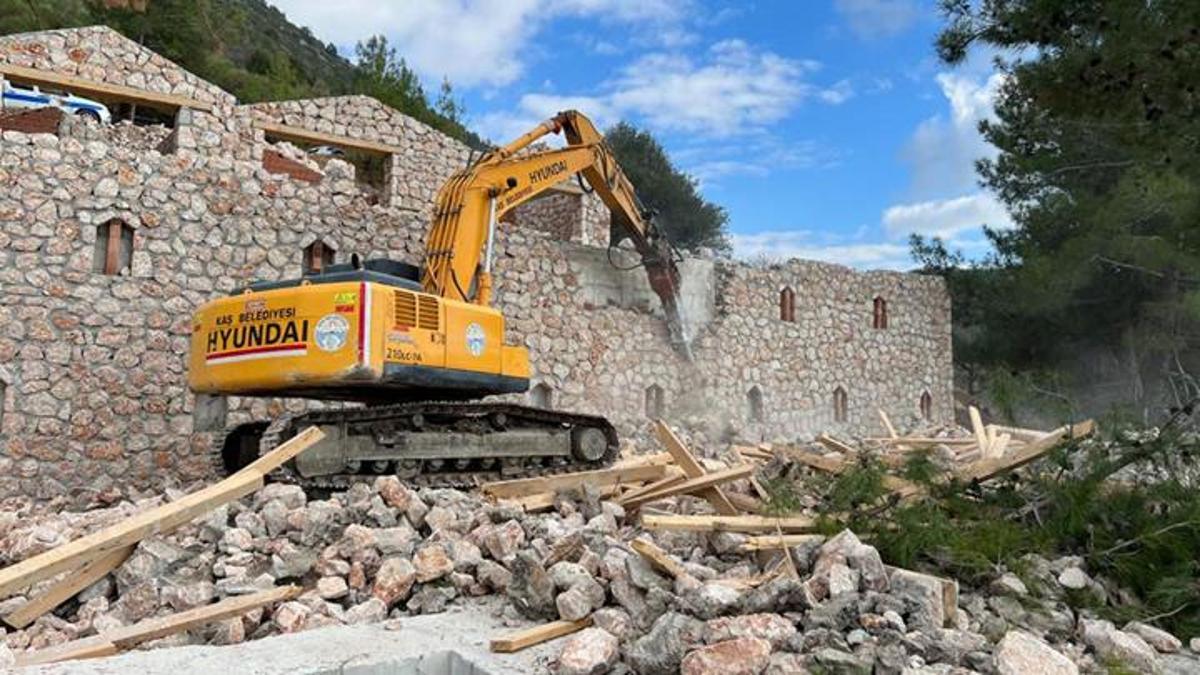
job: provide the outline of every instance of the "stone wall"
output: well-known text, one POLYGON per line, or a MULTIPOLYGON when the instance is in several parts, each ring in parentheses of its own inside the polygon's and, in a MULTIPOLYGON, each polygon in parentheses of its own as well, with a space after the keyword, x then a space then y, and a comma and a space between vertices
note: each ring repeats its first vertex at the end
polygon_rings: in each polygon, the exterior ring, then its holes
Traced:
MULTIPOLYGON (((570 241, 586 245, 604 247, 609 244, 609 212, 601 200, 593 194, 585 193, 569 187, 560 191, 550 192, 517 207, 505 218, 523 226, 544 231, 559 241, 570 241)), ((573 182, 566 185, 573 186, 573 182)))
MULTIPOLYGON (((81 502, 116 489, 153 489, 212 476, 205 434, 193 432, 193 399, 184 385, 191 314, 198 305, 253 280, 297 277, 304 249, 320 238, 343 260, 352 252, 420 262, 431 199, 439 183, 468 158, 465 147, 369 99, 346 97, 323 102, 296 102, 198 112, 162 144, 163 128, 97 128, 84 124, 65 124, 61 136, 0 132, 0 492, 0 498, 21 493, 43 499, 66 494, 81 502), (356 182, 354 166, 337 159, 316 163, 295 147, 266 145, 250 118, 271 114, 290 125, 350 135, 372 133, 397 148, 392 175, 398 198, 379 200, 356 182), (114 226, 131 235, 131 256, 115 275, 103 274, 97 237, 114 226), (268 149, 320 176, 312 182, 273 172, 268 149), (348 121, 344 129, 333 127, 328 115, 348 121)), ((685 361, 672 347, 640 269, 618 272, 596 248, 562 240, 567 231, 595 243, 607 241, 607 221, 591 196, 562 195, 563 213, 542 216, 573 219, 569 225, 538 224, 530 213, 499 228, 496 259, 497 303, 509 319, 509 339, 530 347, 535 383, 550 388, 556 407, 608 415, 628 437, 646 430, 646 389, 661 388, 666 418, 703 420, 713 431, 751 438, 793 438, 822 431, 877 432, 876 408, 885 408, 899 424, 917 412, 921 392, 932 395, 934 422, 951 419, 949 302, 941 279, 892 273, 859 273, 839 266, 797 261, 767 269, 725 261, 688 261, 687 305, 705 309, 707 321, 696 324, 695 361, 685 361), (796 292, 795 322, 780 320, 779 292, 786 285, 796 292), (875 297, 888 300, 889 327, 872 329, 875 297), (831 396, 838 386, 847 393, 847 420, 835 421, 831 396), (621 289, 628 301, 601 301, 605 288, 621 289), (762 416, 754 420, 748 396, 758 391, 762 416)), ((232 399, 230 423, 306 407, 302 401, 232 399)))

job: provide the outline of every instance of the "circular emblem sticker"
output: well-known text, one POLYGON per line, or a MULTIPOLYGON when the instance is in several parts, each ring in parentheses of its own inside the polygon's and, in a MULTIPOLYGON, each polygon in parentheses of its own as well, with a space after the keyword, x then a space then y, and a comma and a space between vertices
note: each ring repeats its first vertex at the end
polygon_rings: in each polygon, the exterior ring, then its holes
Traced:
POLYGON ((318 347, 324 351, 331 352, 339 350, 345 346, 349 332, 349 324, 345 318, 336 314, 328 314, 319 320, 315 329, 315 341, 318 347))
POLYGON ((467 348, 471 355, 476 357, 481 356, 484 350, 486 342, 486 338, 484 330, 479 324, 473 322, 468 325, 466 332, 466 340, 467 348))

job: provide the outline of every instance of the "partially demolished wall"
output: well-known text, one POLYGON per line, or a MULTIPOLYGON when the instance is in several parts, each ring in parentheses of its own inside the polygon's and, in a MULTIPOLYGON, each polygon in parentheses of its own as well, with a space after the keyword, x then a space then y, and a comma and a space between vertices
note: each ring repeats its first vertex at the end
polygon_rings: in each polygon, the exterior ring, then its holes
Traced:
MULTIPOLYGON (((166 140, 162 130, 68 124, 60 135, 0 131, 0 497, 26 495, 44 499, 67 494, 84 501, 113 490, 154 487, 211 477, 207 433, 194 433, 194 401, 184 385, 191 313, 201 303, 253 280, 296 277, 314 247, 340 261, 355 253, 420 261, 430 202, 441 181, 468 160, 468 148, 368 98, 354 97, 236 107, 224 92, 152 57, 106 28, 0 37, 0 60, 89 76, 91 59, 122 64, 125 85, 134 84, 137 63, 155 65, 146 87, 162 82, 213 102, 212 112, 185 111, 166 140), (257 123, 264 120, 393 145, 381 186, 362 186, 354 166, 338 159, 320 162, 284 144, 273 146, 257 123)), ((949 300, 940 278, 885 272, 859 273, 837 265, 799 261, 768 267, 716 260, 688 260, 686 302, 704 316, 695 326, 695 361, 690 364, 673 351, 640 270, 620 271, 607 263, 607 219, 591 196, 565 191, 516 212, 499 230, 496 300, 509 318, 509 338, 530 346, 536 392, 514 398, 607 415, 628 435, 638 433, 652 416, 702 420, 712 432, 786 440, 830 428, 856 433, 876 429, 878 407, 900 420, 922 415, 939 422, 952 417, 949 300)), ((229 423, 304 407, 299 401, 229 400, 229 423)))

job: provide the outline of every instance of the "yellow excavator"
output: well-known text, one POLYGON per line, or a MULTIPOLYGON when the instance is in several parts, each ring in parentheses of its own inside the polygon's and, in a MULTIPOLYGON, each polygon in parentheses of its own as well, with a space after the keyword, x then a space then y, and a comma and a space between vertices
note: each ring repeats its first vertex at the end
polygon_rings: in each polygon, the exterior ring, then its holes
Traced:
POLYGON ((670 338, 686 355, 687 343, 678 307, 679 276, 676 253, 640 202, 601 134, 584 115, 566 110, 507 145, 488 152, 449 179, 439 191, 421 268, 398 261, 352 259, 298 279, 257 283, 200 307, 193 318, 188 385, 196 394, 303 398, 365 404, 333 407, 237 426, 216 442, 212 455, 222 471, 233 472, 310 425, 322 427, 326 437, 285 469, 281 478, 315 489, 339 489, 363 474, 394 474, 419 485, 462 486, 503 477, 520 477, 602 466, 615 459, 619 443, 613 426, 602 417, 504 403, 470 402, 487 396, 527 391, 530 371, 527 349, 505 342, 505 316, 491 305, 493 256, 497 221, 510 211, 572 176, 582 176, 613 213, 613 217, 640 254, 650 284, 662 302, 670 338), (531 146, 544 136, 562 132, 567 143, 560 149, 531 146))

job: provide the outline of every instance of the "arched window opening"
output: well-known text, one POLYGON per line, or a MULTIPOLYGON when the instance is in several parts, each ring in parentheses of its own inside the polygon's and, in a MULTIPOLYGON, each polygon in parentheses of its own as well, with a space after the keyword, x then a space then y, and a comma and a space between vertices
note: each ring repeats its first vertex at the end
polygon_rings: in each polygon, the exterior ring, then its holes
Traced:
POLYGON ((551 409, 553 406, 553 391, 551 387, 544 383, 538 383, 530 392, 531 404, 534 407, 544 409, 551 409))
POLYGON ((780 306, 780 320, 788 322, 795 322, 795 292, 789 287, 784 287, 780 292, 780 296, 779 300, 780 306))
POLYGON ((117 275, 130 269, 134 242, 134 233, 133 228, 123 221, 114 218, 98 226, 93 258, 93 272, 109 275, 117 275))
POLYGON ((873 308, 873 327, 876 329, 886 329, 888 326, 888 318, 887 301, 881 296, 874 297, 873 308))
POLYGON ((932 398, 929 392, 925 391, 921 395, 919 404, 920 408, 920 412, 922 419, 928 421, 932 420, 932 398))
POLYGON ((848 419, 848 395, 844 388, 840 386, 833 391, 833 402, 834 418, 836 422, 846 422, 848 419))
POLYGON ((763 395, 758 386, 753 386, 747 393, 747 400, 748 416, 751 422, 764 422, 764 412, 763 395))
POLYGON ((663 389, 655 383, 646 388, 645 393, 645 411, 646 417, 652 420, 661 418, 665 410, 665 394, 663 389))
POLYGON ((303 254, 302 269, 304 275, 319 274, 335 261, 336 250, 329 244, 320 239, 318 239, 305 248, 303 254))

